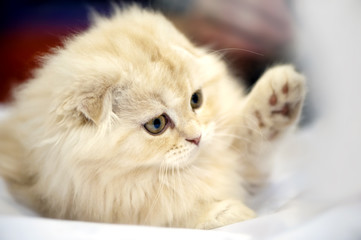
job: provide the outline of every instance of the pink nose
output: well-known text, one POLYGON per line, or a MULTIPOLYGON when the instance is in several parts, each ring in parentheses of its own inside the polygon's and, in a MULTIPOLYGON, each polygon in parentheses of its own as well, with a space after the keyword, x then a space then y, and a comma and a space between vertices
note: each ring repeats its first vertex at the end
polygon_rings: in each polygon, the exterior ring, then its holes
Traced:
POLYGON ((198 146, 200 142, 201 138, 201 134, 199 137, 192 139, 186 139, 186 141, 193 143, 198 146))

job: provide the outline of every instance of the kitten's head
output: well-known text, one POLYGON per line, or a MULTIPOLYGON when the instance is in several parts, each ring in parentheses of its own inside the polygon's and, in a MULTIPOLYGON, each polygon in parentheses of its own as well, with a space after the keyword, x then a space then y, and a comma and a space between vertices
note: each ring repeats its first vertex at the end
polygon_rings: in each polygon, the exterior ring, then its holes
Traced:
POLYGON ((219 131, 232 131, 228 125, 233 121, 238 110, 239 89, 228 74, 223 64, 214 56, 201 49, 195 47, 166 20, 160 15, 133 8, 124 12, 118 12, 110 19, 97 17, 93 27, 88 31, 66 42, 65 47, 54 56, 49 58, 47 65, 40 73, 51 78, 54 93, 52 101, 56 118, 57 131, 67 134, 64 141, 71 140, 69 146, 77 157, 83 161, 103 161, 99 165, 106 162, 114 166, 150 167, 163 165, 182 167, 191 164, 200 152, 210 151, 225 142, 219 131))

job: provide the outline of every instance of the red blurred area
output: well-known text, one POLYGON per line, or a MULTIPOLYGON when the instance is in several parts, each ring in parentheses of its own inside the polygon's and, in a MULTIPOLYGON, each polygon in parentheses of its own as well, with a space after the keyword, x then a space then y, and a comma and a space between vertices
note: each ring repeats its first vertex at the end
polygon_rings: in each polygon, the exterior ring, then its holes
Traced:
POLYGON ((34 68, 38 67, 40 63, 39 58, 43 55, 50 52, 48 51, 52 48, 61 45, 61 39, 68 35, 69 31, 61 26, 57 27, 52 26, 51 30, 45 26, 26 26, 26 27, 8 31, 2 34, 0 41, 0 50, 2 54, 1 59, 0 80, 1 78, 0 98, 0 102, 5 102, 10 100, 12 91, 13 88, 31 77, 32 71, 34 68))

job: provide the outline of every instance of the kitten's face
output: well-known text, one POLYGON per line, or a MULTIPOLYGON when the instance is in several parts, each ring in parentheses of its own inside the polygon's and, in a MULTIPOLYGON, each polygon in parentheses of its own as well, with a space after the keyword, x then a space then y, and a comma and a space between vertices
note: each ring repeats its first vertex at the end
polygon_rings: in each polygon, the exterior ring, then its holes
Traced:
POLYGON ((92 144, 98 158, 102 158, 102 154, 113 162, 130 166, 158 166, 164 164, 171 167, 185 167, 193 163, 200 152, 215 147, 218 143, 217 129, 221 129, 236 102, 238 92, 230 82, 224 67, 214 56, 207 55, 203 50, 196 49, 163 18, 151 18, 148 24, 134 22, 134 24, 125 26, 120 23, 122 16, 109 22, 99 22, 98 27, 87 33, 87 37, 79 37, 69 43, 61 56, 69 71, 68 88, 64 91, 69 93, 66 97, 77 104, 75 110, 81 114, 71 114, 72 117, 83 118, 80 129, 97 129, 105 134, 97 134, 81 144, 92 144))
MULTIPOLYGON (((139 160, 142 164, 149 165, 158 165, 162 163, 172 166, 184 166, 192 161, 208 137, 206 133, 209 129, 209 123, 201 117, 206 107, 207 96, 203 96, 204 89, 202 85, 191 79, 191 76, 174 74, 168 68, 161 63, 156 62, 149 65, 149 69, 154 69, 155 73, 151 78, 147 73, 141 76, 143 79, 139 82, 130 84, 129 89, 123 91, 126 95, 119 94, 116 104, 119 107, 115 114, 126 121, 128 126, 129 136, 122 144, 126 142, 129 147, 125 147, 122 151, 132 152, 136 153, 130 158, 139 160), (159 72, 157 73, 156 68, 159 68, 159 72)), ((123 127, 120 131, 124 131, 123 127)))

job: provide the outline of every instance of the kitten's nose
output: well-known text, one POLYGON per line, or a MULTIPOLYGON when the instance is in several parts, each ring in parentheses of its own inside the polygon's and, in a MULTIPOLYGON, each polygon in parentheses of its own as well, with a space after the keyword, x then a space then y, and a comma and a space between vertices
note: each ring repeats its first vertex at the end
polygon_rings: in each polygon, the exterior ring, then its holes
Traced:
POLYGON ((186 139, 186 141, 193 143, 198 146, 200 142, 201 138, 201 134, 199 137, 192 139, 186 139))

